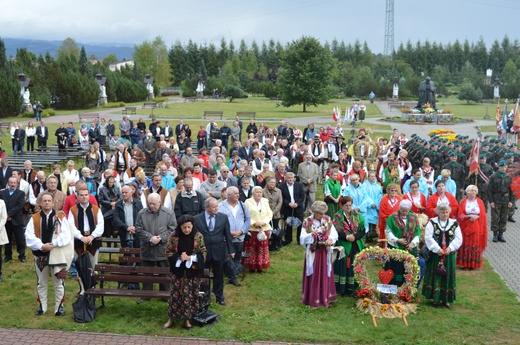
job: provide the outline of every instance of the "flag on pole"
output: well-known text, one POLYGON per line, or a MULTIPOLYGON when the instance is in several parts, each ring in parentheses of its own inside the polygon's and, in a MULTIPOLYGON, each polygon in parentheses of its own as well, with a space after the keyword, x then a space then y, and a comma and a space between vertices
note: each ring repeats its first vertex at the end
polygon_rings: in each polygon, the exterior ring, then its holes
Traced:
POLYGON ((345 122, 347 123, 351 121, 350 112, 351 112, 351 108, 347 108, 347 109, 345 113, 345 122))
POLYGON ((518 109, 519 107, 519 101, 517 98, 517 103, 516 103, 513 115, 513 119, 515 128, 515 133, 518 129, 519 126, 520 128, 520 121, 518 109))
POLYGON ((502 118, 502 116, 500 104, 500 98, 498 98, 498 102, 496 112, 496 125, 497 125, 501 122, 502 118))
POLYGON ((333 114, 332 112, 333 121, 336 122, 338 121, 338 117, 337 110, 336 108, 333 108, 333 114))
POLYGON ((468 178, 474 174, 477 174, 479 171, 479 148, 480 136, 479 138, 478 136, 473 145, 473 147, 470 158, 470 166, 468 178))

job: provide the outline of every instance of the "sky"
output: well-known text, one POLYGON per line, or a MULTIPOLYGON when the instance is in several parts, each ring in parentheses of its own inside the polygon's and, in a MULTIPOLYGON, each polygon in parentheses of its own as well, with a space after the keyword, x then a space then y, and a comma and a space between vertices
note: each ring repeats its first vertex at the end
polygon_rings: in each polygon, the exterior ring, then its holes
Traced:
MULTIPOLYGON (((336 39, 345 43, 366 42, 374 54, 382 53, 384 49, 386 4, 384 0, 221 0, 214 1, 200 0, 157 0, 153 1, 133 0, 92 0, 88 1, 64 0, 43 1, 39 0, 25 0, 21 3, 11 0, 0 0, 0 37, 51 40, 61 41, 70 36, 79 43, 91 44, 108 43, 133 46, 161 35, 168 48, 177 41, 186 44, 189 39, 198 44, 214 43, 217 47, 222 39, 233 40, 236 48, 243 38, 248 44, 255 40, 259 45, 272 39, 285 43, 307 36, 315 37, 323 43, 336 39)), ((394 48, 410 40, 414 45, 418 40, 442 43, 461 41, 477 42, 481 36, 489 49, 494 40, 502 40, 507 33, 512 42, 520 36, 517 23, 520 16, 520 0, 394 0, 394 48)))

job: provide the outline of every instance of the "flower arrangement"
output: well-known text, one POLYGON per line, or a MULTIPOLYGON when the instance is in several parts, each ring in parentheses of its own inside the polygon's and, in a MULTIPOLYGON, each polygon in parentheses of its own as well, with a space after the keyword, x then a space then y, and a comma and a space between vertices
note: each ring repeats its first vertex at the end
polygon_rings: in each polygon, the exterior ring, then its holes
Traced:
POLYGON ((422 112, 426 114, 431 114, 429 115, 436 113, 436 110, 434 108, 433 109, 429 103, 425 103, 422 108, 422 112))
POLYGON ((406 251, 397 249, 385 249, 376 246, 365 249, 357 254, 354 263, 354 270, 356 278, 360 285, 357 292, 358 300, 356 304, 359 310, 377 317, 392 318, 405 316, 411 313, 415 313, 417 308, 416 302, 419 302, 415 297, 417 293, 416 287, 419 274, 419 268, 416 258, 411 254, 406 251), (403 262, 405 271, 404 274, 405 282, 397 290, 397 294, 392 294, 382 293, 377 290, 377 283, 373 281, 369 276, 365 265, 369 259, 380 260, 382 267, 390 260, 403 262))

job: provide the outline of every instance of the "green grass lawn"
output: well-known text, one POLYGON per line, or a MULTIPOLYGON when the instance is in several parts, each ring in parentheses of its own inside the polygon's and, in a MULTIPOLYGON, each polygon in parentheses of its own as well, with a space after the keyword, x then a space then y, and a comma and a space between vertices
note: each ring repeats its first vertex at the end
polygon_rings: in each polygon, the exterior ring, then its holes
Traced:
MULTIPOLYGON (((378 319, 378 327, 374 328, 370 316, 360 313, 355 306, 355 298, 342 297, 328 308, 312 309, 300 303, 304 251, 302 247, 293 244, 271 255, 271 267, 262 274, 247 274, 242 287, 225 286, 226 306, 214 305, 211 309, 221 315, 222 319, 212 328, 195 328, 189 333, 180 327, 180 322, 176 321, 176 326, 164 332, 160 328, 167 320, 167 304, 156 299, 139 305, 136 298, 106 297, 106 308, 99 310, 94 323, 80 324, 73 321, 71 304, 78 290, 78 284, 72 279, 66 280, 66 317, 56 318, 51 314, 40 317, 33 316, 36 309, 34 268, 31 255, 26 265, 16 261, 4 265, 4 281, 0 290, 0 302, 5 312, 0 321, 0 327, 51 329, 69 331, 105 332, 109 333, 184 336, 208 338, 214 340, 236 340, 250 342, 259 340, 272 341, 349 344, 515 344, 520 341, 520 319, 518 315, 519 302, 487 262, 482 269, 474 271, 457 271, 457 300, 453 305, 453 310, 433 308, 428 301, 421 300, 417 314, 408 315, 409 328, 399 319, 378 319)), ((54 308, 51 302, 49 308, 54 308)))

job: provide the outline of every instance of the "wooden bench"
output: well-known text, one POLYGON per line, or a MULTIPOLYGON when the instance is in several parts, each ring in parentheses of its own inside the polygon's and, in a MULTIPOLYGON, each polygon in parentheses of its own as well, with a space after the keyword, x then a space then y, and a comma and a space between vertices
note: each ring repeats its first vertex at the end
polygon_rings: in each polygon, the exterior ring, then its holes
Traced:
POLYGON ((10 131, 11 123, 12 122, 6 122, 4 123, 0 118, 0 135, 5 135, 3 131, 3 129, 6 129, 10 131))
POLYGON ((220 116, 220 120, 222 120, 223 115, 223 111, 204 111, 203 119, 206 119, 207 116, 213 116, 217 115, 220 116))
POLYGON ((99 119, 99 113, 81 113, 83 114, 78 114, 79 121, 84 120, 82 119, 89 120, 94 120, 98 121, 99 119))
POLYGON ((133 106, 128 106, 130 107, 126 107, 122 110, 122 114, 128 114, 128 111, 130 111, 130 113, 135 115, 136 113, 137 107, 133 106))
POLYGON ((164 106, 164 102, 162 101, 160 102, 156 102, 156 107, 159 108, 163 108, 164 106))
MULTIPOLYGON (((94 270, 96 273, 93 277, 95 281, 99 283, 99 287, 94 287, 85 291, 85 294, 101 297, 102 303, 101 307, 105 307, 104 296, 115 297, 161 298, 166 299, 170 297, 170 291, 150 290, 134 290, 122 289, 123 284, 135 283, 170 284, 171 280, 171 275, 169 267, 149 267, 129 265, 135 263, 137 264, 141 262, 139 257, 140 249, 136 248, 118 248, 120 254, 125 254, 119 257, 119 262, 126 265, 100 264, 96 265, 94 270)), ((201 285, 208 285, 212 276, 206 268, 201 281, 201 285)))
POLYGON ((192 103, 197 101, 197 98, 195 97, 185 97, 184 100, 184 102, 192 102, 192 103))
POLYGON ((246 117, 247 118, 249 116, 253 118, 251 119, 255 119, 256 115, 256 112, 237 112, 236 115, 242 118, 242 117, 246 117))
POLYGON ((147 102, 143 103, 142 109, 146 109, 147 106, 148 108, 148 106, 153 109, 155 109, 157 107, 157 103, 155 102, 147 102))
POLYGON ((406 107, 413 108, 418 103, 414 102, 400 102, 390 101, 392 102, 388 102, 388 106, 390 109, 395 108, 401 108, 406 107))

